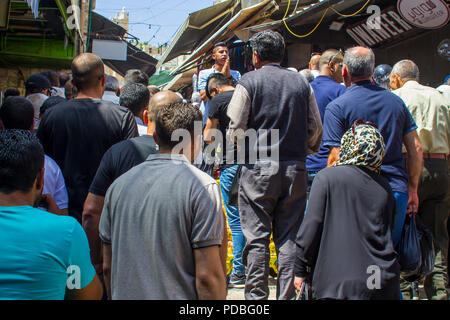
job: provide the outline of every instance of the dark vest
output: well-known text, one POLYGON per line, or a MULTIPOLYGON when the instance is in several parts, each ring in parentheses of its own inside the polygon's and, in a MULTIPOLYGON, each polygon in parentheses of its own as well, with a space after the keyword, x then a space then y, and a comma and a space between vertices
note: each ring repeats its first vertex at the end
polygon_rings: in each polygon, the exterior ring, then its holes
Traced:
POLYGON ((251 107, 247 128, 256 130, 258 143, 256 145, 250 141, 249 150, 258 150, 258 159, 262 159, 261 155, 268 154, 278 151, 280 161, 294 160, 299 161, 305 161, 307 153, 308 129, 308 117, 309 99, 311 92, 309 83, 298 73, 286 69, 276 64, 268 64, 262 68, 244 75, 239 83, 248 91, 251 101, 251 107), (279 129, 279 141, 270 141, 275 139, 268 139, 261 129, 269 130, 274 129, 279 129), (269 143, 265 142, 266 138, 269 143))

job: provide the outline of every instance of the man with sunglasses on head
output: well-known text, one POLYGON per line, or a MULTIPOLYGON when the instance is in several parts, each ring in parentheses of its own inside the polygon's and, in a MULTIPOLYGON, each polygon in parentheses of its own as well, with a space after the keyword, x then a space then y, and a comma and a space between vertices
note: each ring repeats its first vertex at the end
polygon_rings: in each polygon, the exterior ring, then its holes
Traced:
POLYGON ((41 141, 46 154, 55 160, 60 167, 65 178, 69 197, 69 215, 73 216, 81 223, 83 207, 90 186, 105 152, 113 145, 120 141, 138 136, 137 126, 133 114, 127 109, 111 102, 102 100, 105 88, 105 77, 103 61, 97 56, 90 53, 85 53, 76 57, 72 63, 73 83, 79 92, 75 99, 60 103, 57 108, 52 108, 47 111, 42 118, 37 135, 41 141))
MULTIPOLYGON (((343 82, 342 71, 342 66, 344 55, 341 50, 329 49, 324 52, 320 57, 319 64, 320 73, 311 84, 314 91, 322 122, 323 122, 324 118, 325 109, 328 104, 335 99, 345 93, 346 87, 340 84, 343 82)), ((315 176, 319 171, 327 167, 327 163, 329 152, 329 148, 322 145, 318 154, 307 156, 306 166, 308 173, 308 191, 309 191, 315 176)))
POLYGON ((326 108, 324 118, 324 126, 323 145, 331 148, 327 166, 332 166, 338 161, 341 144, 341 138, 354 122, 359 119, 372 122, 376 125, 383 136, 386 146, 386 155, 383 160, 381 174, 387 178, 394 194, 396 205, 394 228, 392 238, 395 247, 399 242, 404 224, 406 213, 417 213, 419 201, 417 194, 419 180, 422 168, 422 146, 416 131, 417 127, 403 100, 394 94, 370 82, 375 68, 375 55, 371 49, 362 47, 354 47, 347 50, 344 57, 342 71, 343 78, 347 89, 345 93, 330 103, 326 108), (402 152, 402 143, 406 148, 408 158, 405 163, 402 152))
POLYGON ((209 110, 209 100, 206 93, 207 88, 206 87, 208 78, 212 74, 217 73, 221 73, 223 74, 236 85, 239 80, 241 79, 241 75, 238 71, 230 69, 230 60, 229 53, 227 45, 223 42, 218 42, 213 48, 211 57, 214 61, 212 68, 200 71, 198 79, 198 87, 202 100, 201 104, 200 109, 203 115, 203 126, 207 122, 209 110))

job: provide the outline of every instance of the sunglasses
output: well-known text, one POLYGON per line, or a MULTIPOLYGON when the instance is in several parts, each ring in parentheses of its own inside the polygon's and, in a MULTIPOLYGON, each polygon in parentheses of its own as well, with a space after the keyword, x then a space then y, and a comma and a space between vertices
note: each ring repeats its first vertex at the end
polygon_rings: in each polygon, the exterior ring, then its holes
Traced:
POLYGON ((340 55, 344 56, 344 53, 342 49, 338 49, 340 50, 334 55, 330 58, 328 64, 330 64, 334 59, 340 55))

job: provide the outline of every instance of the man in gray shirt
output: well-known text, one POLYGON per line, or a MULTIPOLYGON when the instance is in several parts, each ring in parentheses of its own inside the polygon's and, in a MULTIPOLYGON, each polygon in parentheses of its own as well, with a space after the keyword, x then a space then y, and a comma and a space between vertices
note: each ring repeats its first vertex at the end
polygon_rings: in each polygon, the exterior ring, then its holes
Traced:
POLYGON ((154 135, 155 142, 160 146, 159 154, 149 156, 145 162, 129 171, 116 180, 108 190, 100 222, 100 237, 103 242, 104 274, 108 295, 114 299, 155 299, 159 300, 180 299, 225 299, 226 295, 225 271, 221 259, 220 248, 224 236, 224 217, 218 185, 211 177, 196 168, 191 164, 199 150, 201 132, 194 134, 194 122, 203 120, 200 111, 191 105, 180 103, 164 106, 156 116, 156 131, 154 135), (183 136, 182 142, 172 141, 180 132, 183 136))

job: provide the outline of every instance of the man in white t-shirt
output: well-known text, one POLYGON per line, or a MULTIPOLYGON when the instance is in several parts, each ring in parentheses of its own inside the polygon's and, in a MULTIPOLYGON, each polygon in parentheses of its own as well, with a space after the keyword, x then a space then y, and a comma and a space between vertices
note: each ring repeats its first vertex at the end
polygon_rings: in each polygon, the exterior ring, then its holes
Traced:
POLYGON ((437 90, 444 94, 444 95, 450 102, 450 74, 445 80, 443 84, 438 87, 437 86, 437 90))
MULTIPOLYGON (((4 130, 12 129, 27 130, 34 131, 34 109, 32 103, 28 100, 22 97, 11 97, 0 107, 0 117, 4 130)), ((68 195, 63 175, 59 167, 53 159, 45 155, 45 160, 44 164, 45 168, 43 193, 45 202, 54 201, 60 210, 60 215, 68 215, 68 195)))

